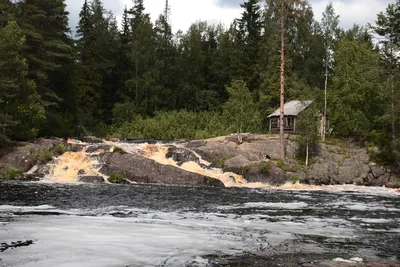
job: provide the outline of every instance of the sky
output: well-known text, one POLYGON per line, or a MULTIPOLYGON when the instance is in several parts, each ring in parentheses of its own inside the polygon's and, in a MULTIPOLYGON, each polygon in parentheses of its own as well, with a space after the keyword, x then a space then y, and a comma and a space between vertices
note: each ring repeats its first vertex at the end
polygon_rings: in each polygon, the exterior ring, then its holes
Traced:
MULTIPOLYGON (((171 14, 170 21, 174 32, 179 30, 186 31, 191 24, 199 20, 205 20, 211 23, 221 23, 228 27, 235 18, 239 18, 242 11, 239 4, 245 0, 169 0, 169 4, 171 8, 171 14)), ((351 28, 355 23, 363 26, 369 23, 374 23, 379 12, 384 11, 389 3, 394 3, 396 0, 310 0, 316 20, 320 21, 324 10, 327 4, 331 1, 337 14, 340 15, 340 26, 345 29, 351 28)), ((111 10, 120 22, 123 10, 126 5, 129 9, 133 4, 133 0, 103 0, 104 7, 108 10, 111 10)), ((70 25, 73 33, 78 22, 79 13, 84 1, 85 0, 66 0, 67 8, 70 13, 70 25)), ((146 12, 150 14, 153 23, 163 11, 165 4, 165 0, 144 0, 146 12)))

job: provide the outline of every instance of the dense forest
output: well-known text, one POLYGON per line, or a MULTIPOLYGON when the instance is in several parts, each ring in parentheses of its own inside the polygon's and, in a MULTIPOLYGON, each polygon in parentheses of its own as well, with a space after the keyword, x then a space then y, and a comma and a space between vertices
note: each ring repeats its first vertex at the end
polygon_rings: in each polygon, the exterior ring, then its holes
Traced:
POLYGON ((165 9, 153 25, 142 0, 134 0, 132 6, 124 9, 121 26, 110 11, 105 10, 101 0, 85 1, 80 12, 80 20, 74 36, 69 26, 65 0, 0 0, 0 144, 12 140, 28 140, 41 136, 67 136, 90 135, 124 138, 157 138, 162 139, 189 138, 203 138, 240 131, 264 133, 268 131, 267 115, 279 107, 281 75, 281 8, 283 2, 287 11, 284 15, 285 71, 285 99, 312 99, 319 111, 324 112, 325 89, 327 96, 327 113, 330 123, 330 136, 350 136, 362 139, 390 150, 399 145, 396 129, 400 126, 399 60, 400 48, 400 0, 388 5, 386 11, 377 15, 377 21, 363 27, 356 25, 347 30, 339 28, 339 19, 330 3, 326 8, 321 22, 316 21, 310 3, 306 0, 246 0, 241 5, 243 13, 228 26, 211 25, 204 21, 195 22, 186 32, 172 32, 170 22, 170 7, 166 0, 165 9))

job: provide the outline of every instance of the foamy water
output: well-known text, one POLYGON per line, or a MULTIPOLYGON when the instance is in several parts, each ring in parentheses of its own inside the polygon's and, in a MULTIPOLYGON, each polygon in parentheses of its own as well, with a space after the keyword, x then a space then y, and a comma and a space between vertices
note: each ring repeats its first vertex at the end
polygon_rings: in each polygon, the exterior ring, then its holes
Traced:
MULTIPOLYGON (((164 165, 170 165, 191 172, 218 179, 223 182, 226 187, 255 188, 282 190, 313 191, 349 191, 372 195, 400 195, 399 190, 395 190, 382 187, 370 187, 351 185, 328 185, 318 186, 302 184, 298 183, 294 184, 290 182, 280 186, 274 186, 262 183, 250 183, 245 180, 243 176, 233 173, 224 171, 218 168, 202 167, 203 166, 211 166, 210 162, 206 161, 199 155, 196 152, 192 151, 199 159, 201 165, 195 162, 185 162, 180 166, 171 158, 166 157, 169 147, 173 146, 187 149, 181 144, 175 143, 163 144, 159 143, 155 144, 141 143, 140 144, 119 142, 113 142, 104 140, 104 143, 116 147, 120 147, 126 152, 140 155, 164 165)), ((107 176, 99 172, 100 167, 98 161, 87 153, 86 154, 85 149, 81 152, 68 152, 57 159, 54 163, 50 164, 51 170, 49 176, 44 180, 59 183, 74 183, 78 182, 78 174, 79 170, 85 170, 85 175, 102 176, 107 181, 107 176)), ((74 140, 70 140, 67 142, 89 146, 89 144, 74 140)), ((97 154, 105 151, 100 149, 93 154, 97 154)))

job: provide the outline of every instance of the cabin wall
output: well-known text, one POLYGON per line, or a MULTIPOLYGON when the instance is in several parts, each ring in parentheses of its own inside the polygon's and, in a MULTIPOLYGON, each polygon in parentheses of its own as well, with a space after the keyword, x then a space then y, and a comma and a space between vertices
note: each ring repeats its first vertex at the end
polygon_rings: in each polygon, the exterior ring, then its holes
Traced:
MULTIPOLYGON (((285 116, 284 131, 284 132, 289 133, 295 133, 296 131, 296 117, 294 116, 285 116)), ((280 132, 280 118, 278 117, 271 117, 269 120, 269 129, 271 133, 275 133, 280 132)))

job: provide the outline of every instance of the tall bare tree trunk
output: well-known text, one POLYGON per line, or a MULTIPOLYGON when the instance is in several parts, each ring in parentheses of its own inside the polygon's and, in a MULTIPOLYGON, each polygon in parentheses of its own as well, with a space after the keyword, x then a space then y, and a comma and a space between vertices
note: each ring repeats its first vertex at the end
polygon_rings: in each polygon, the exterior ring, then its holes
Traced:
POLYGON ((285 150, 284 129, 284 100, 285 78, 285 40, 285 36, 284 32, 285 28, 284 19, 284 14, 285 1, 281 0, 282 5, 281 10, 281 20, 280 24, 281 32, 281 82, 280 103, 280 156, 283 161, 285 158, 285 150))
POLYGON ((323 117, 322 134, 322 139, 324 142, 326 138, 327 118, 327 92, 328 74, 328 65, 326 61, 325 83, 324 94, 325 99, 324 104, 324 113, 323 117))
POLYGON ((136 82, 136 103, 138 107, 139 103, 138 92, 139 91, 138 84, 138 73, 139 69, 138 71, 139 66, 137 58, 136 61, 136 80, 135 78, 136 82))
POLYGON ((396 135, 395 118, 396 120, 395 109, 395 87, 393 73, 391 76, 391 83, 392 101, 392 117, 391 115, 392 123, 392 140, 395 140, 396 135))
MULTIPOLYGON (((392 98, 391 108, 392 110, 391 114, 392 124, 392 142, 394 142, 396 135, 396 127, 395 122, 396 118, 395 107, 395 93, 394 74, 394 65, 393 61, 392 61, 390 77, 391 88, 392 98)), ((391 55, 392 59, 394 58, 394 54, 393 45, 391 41, 390 43, 391 55)))

